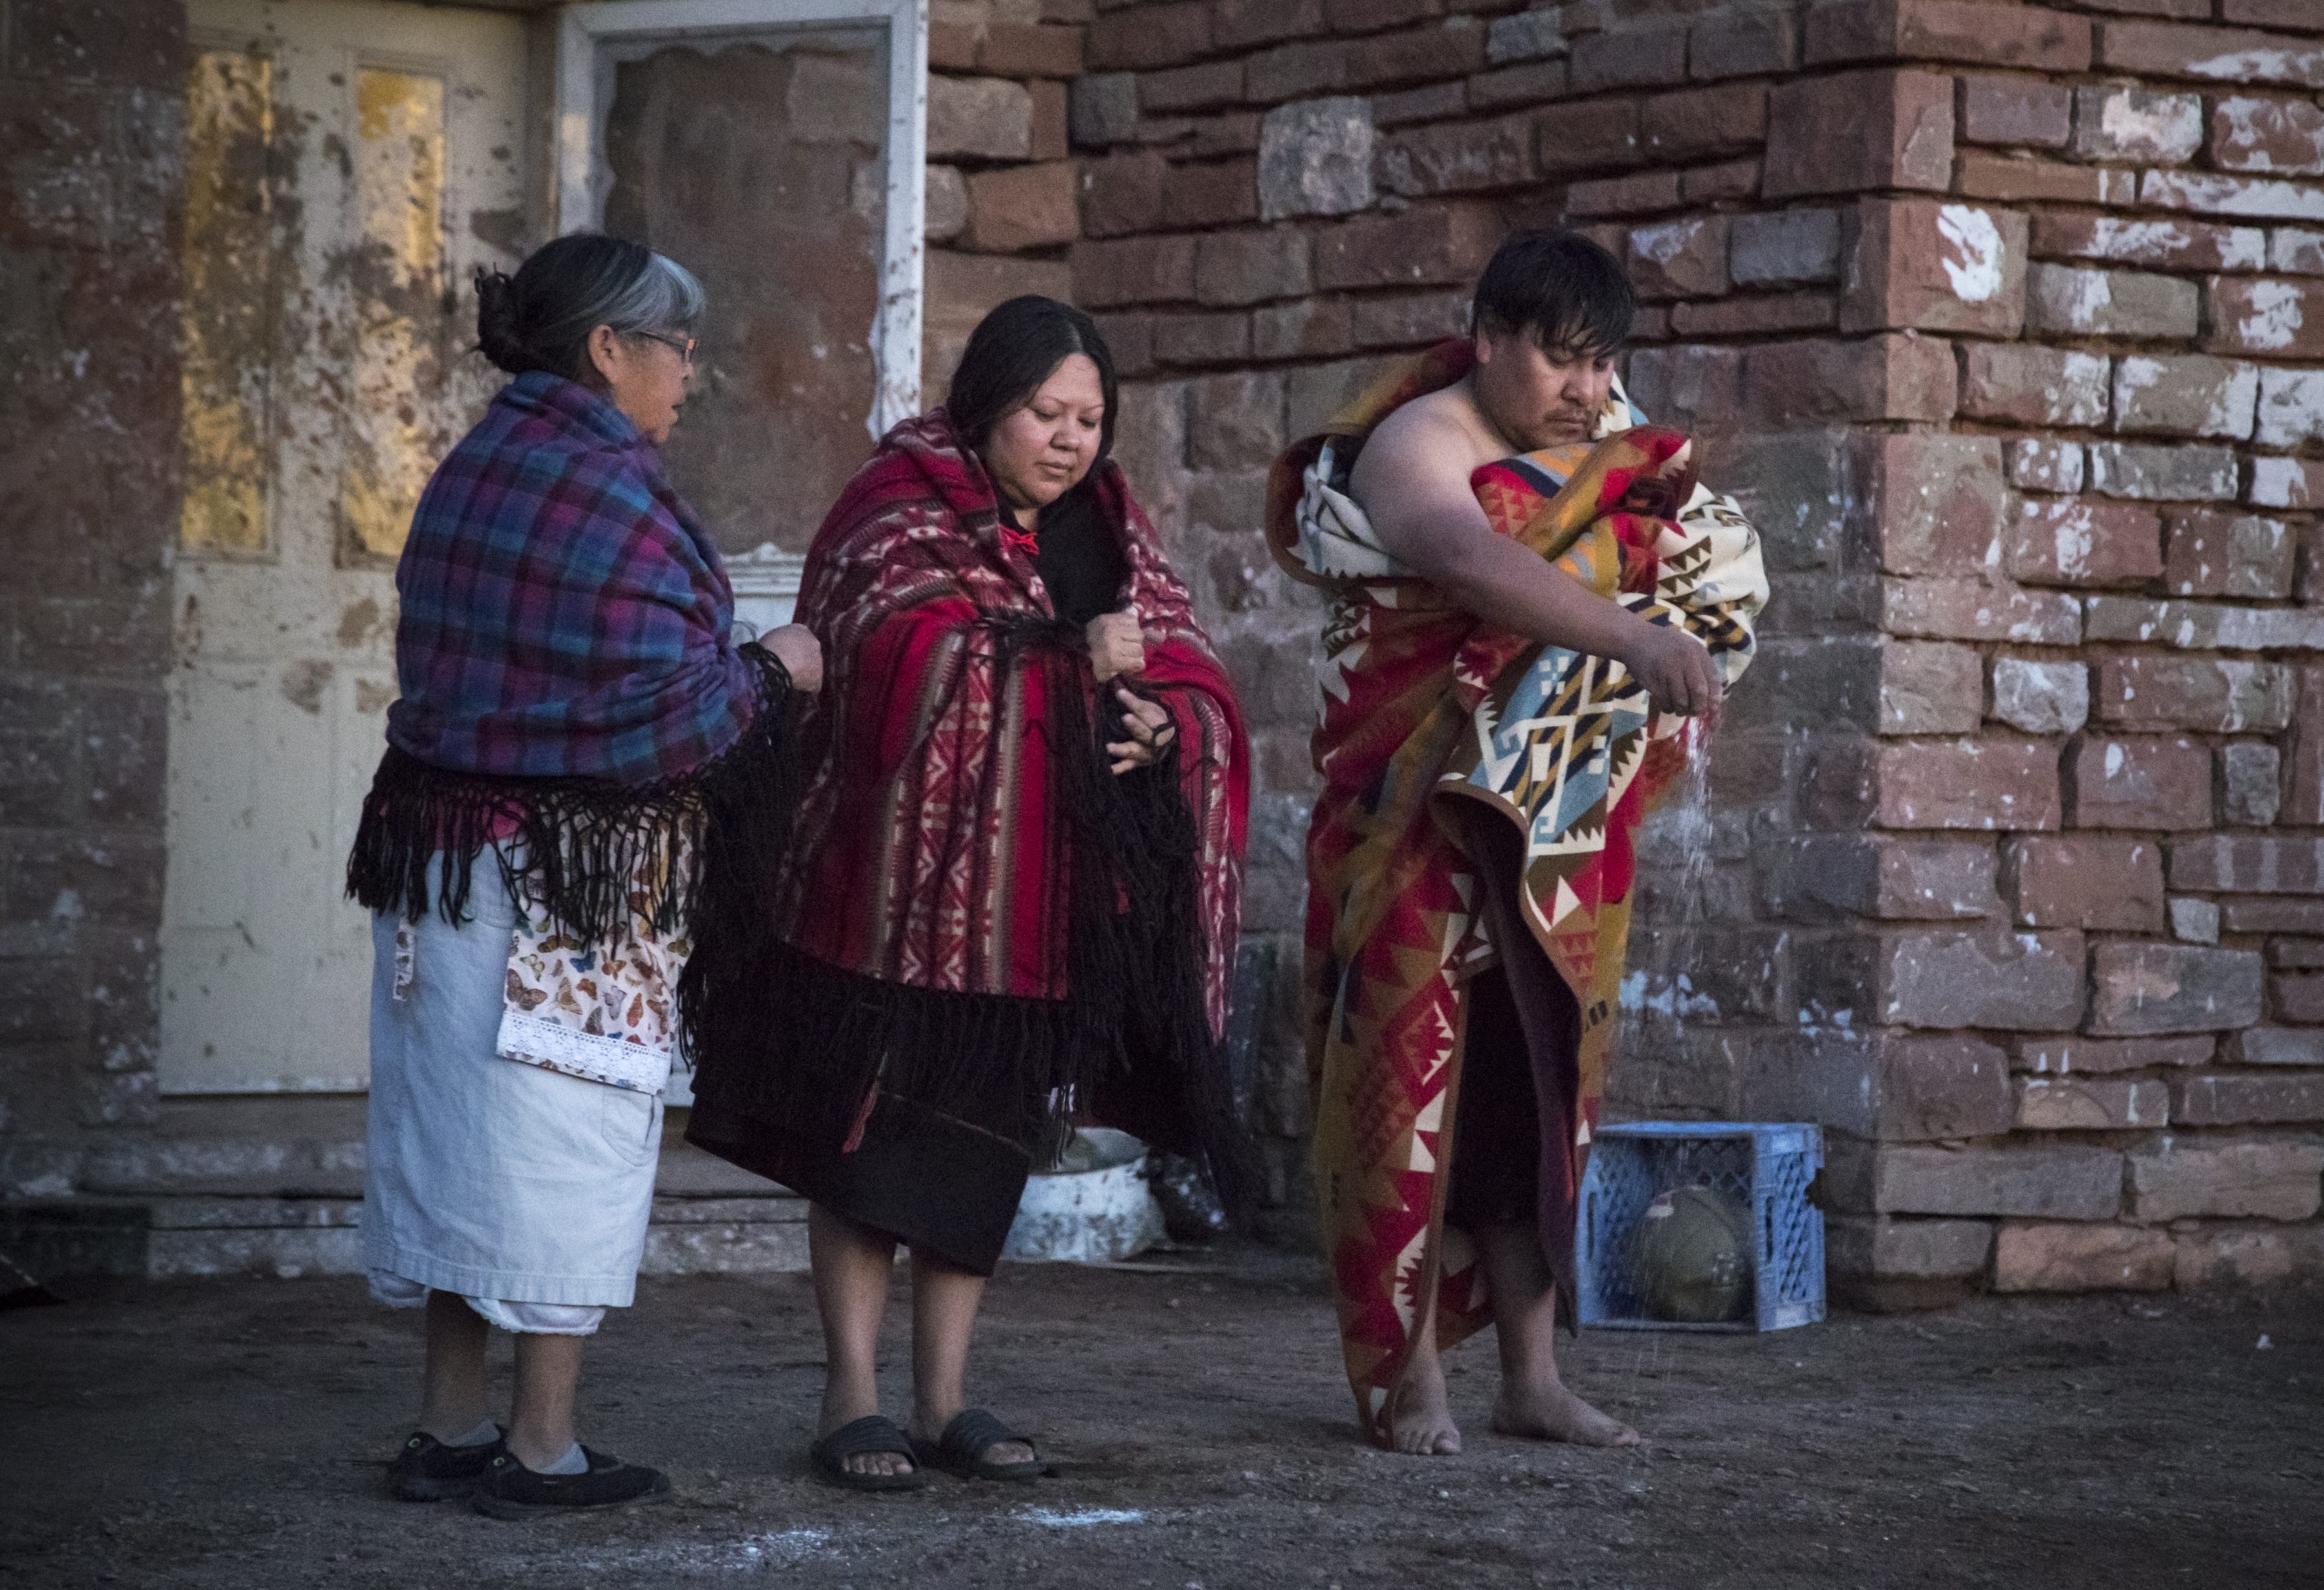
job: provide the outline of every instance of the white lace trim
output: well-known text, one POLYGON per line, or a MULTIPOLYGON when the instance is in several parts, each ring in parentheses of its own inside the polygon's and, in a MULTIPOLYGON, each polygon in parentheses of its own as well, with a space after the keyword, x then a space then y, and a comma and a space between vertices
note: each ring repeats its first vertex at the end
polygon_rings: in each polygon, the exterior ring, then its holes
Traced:
POLYGON ((664 1091, 674 1060, 669 1049, 581 1031, 521 1011, 504 1008, 495 1049, 500 1057, 633 1091, 659 1095, 664 1091))

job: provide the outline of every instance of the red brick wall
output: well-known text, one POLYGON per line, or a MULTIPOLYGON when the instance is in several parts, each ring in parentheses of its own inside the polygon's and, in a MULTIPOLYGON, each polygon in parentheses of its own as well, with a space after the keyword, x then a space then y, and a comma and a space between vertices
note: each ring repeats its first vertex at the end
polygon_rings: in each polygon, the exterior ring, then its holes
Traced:
MULTIPOLYGON (((1122 454, 1245 689, 1259 755, 1243 971, 1256 1117, 1274 1164, 1280 1232, 1299 1227, 1307 1107, 1292 1018, 1315 605, 1266 559, 1257 529, 1264 465, 1396 357, 1461 326, 1469 281, 1509 226, 1564 217, 1621 251, 1648 303, 1628 374, 1648 411, 1697 430, 1712 479, 1744 496, 1766 535, 1776 596, 1714 760, 1714 867, 1700 901, 1672 895, 1673 826, 1647 835, 1631 1025, 1614 1102, 1635 1114, 1817 1118, 1831 1131, 1834 1274, 1858 1297, 1936 1299, 1964 1287, 2207 1286, 2324 1270, 2324 22, 2310 0, 2118 0, 2039 6, 1989 0, 1608 0, 1523 11, 1502 0, 936 1, 931 42, 927 391, 936 402, 973 320, 1014 291, 1070 295, 1105 318, 1128 374, 1122 454)), ((0 1197, 64 1191, 86 1144, 151 1114, 169 548, 174 537, 177 291, 167 220, 178 190, 181 16, 172 0, 0 0, 0 348, 10 430, 0 745, 0 953, 18 995, 0 1021, 0 1197)))
POLYGON ((1065 248, 1080 236, 1077 163, 1068 158, 1068 81, 1083 69, 1086 0, 936 0, 931 14, 924 392, 930 405, 941 401, 957 357, 976 321, 994 305, 1021 291, 1072 298, 1065 248))
MULTIPOLYGON (((1858 1297, 1938 1299, 1962 1288, 2198 1287, 2324 1270, 2324 13, 2307 0, 1840 0, 1828 4, 1592 3, 1526 11, 1475 0, 1101 1, 1071 104, 1083 231, 1071 279, 1139 378, 1125 447, 1249 694, 1261 753, 1249 929, 1287 983, 1305 807, 1311 606, 1268 568, 1257 532, 1263 465, 1393 357, 1462 326, 1465 286, 1509 225, 1565 217, 1622 254, 1647 305, 1628 374, 1642 407, 1698 430, 1712 480, 1743 495, 1763 530, 1775 590, 1758 663, 1733 701, 1714 764, 1714 869, 1700 902, 1648 873, 1635 955, 1638 995, 1614 1092, 1633 1113, 1820 1119, 1831 1132, 1834 1274, 1858 1297)), ((1305 1086, 1278 999, 1259 1055, 1259 1113, 1295 1206, 1305 1086)))
POLYGON ((178 282, 171 232, 181 172, 183 14, 176 0, 0 0, 0 1199, 68 1191, 82 1144, 150 1119, 154 1105, 155 939, 160 919, 170 553, 177 535, 178 282))

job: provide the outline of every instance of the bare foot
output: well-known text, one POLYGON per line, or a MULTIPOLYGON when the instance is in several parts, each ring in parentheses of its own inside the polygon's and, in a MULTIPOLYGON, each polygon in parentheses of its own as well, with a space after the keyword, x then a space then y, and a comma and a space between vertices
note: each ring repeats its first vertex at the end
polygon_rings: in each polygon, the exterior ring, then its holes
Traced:
POLYGON ((1544 1387, 1526 1389, 1505 1383, 1494 1410, 1490 1428, 1500 1434, 1605 1447, 1637 1446, 1642 1441, 1638 1432, 1595 1409, 1555 1381, 1544 1387))
POLYGON ((1392 1438, 1397 1451, 1413 1455, 1455 1455, 1462 1450, 1461 1437, 1452 1419, 1440 1359, 1434 1354, 1416 1353, 1388 1400, 1392 1438))

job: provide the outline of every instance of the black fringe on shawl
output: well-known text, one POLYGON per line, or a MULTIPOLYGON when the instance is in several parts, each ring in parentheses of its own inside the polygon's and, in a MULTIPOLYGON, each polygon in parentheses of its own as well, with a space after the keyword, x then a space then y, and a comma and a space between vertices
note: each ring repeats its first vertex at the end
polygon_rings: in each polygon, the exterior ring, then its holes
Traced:
POLYGON ((1253 1206, 1259 1179, 1238 1117, 1225 1046, 1209 1034, 1204 997, 1205 946, 1199 910, 1200 835, 1179 790, 1176 742, 1147 770, 1116 776, 1103 743, 1125 737, 1113 712, 1091 721, 1080 626, 1033 617, 984 620, 1002 678, 1021 660, 1046 670, 1052 821, 1065 825, 1065 844, 1047 847, 1067 856, 1068 998, 1059 1000, 938 991, 837 968, 783 943, 770 931, 751 945, 731 938, 698 948, 680 988, 697 1049, 694 1121, 728 1141, 749 1124, 811 1151, 829 1151, 858 1128, 880 1132, 884 1112, 864 1113, 876 1090, 990 1132, 1050 1162, 1077 1115, 1094 1115, 1167 1151, 1204 1156, 1231 1216, 1253 1206))
POLYGON ((753 644, 739 653, 755 667, 755 714, 740 738, 722 754, 682 775, 632 787, 589 777, 523 778, 470 774, 437 768, 391 746, 364 801, 346 873, 348 895, 368 909, 416 920, 432 908, 455 925, 466 920, 475 861, 488 846, 494 852, 512 896, 527 914, 544 913, 584 942, 604 943, 627 934, 633 912, 660 933, 702 938, 754 933, 758 905, 773 888, 798 792, 796 758, 788 753, 797 711, 789 676, 780 661, 753 644), (447 856, 443 884, 430 898, 429 865, 439 849, 447 856), (640 877, 659 878, 661 887, 649 900, 632 897, 640 877))

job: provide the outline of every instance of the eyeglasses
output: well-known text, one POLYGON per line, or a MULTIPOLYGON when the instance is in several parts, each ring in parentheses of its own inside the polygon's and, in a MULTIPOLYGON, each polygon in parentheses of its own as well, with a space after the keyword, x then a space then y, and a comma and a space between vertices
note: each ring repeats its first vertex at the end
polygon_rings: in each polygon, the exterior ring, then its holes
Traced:
POLYGON ((632 336, 658 342, 677 351, 687 365, 692 366, 697 340, 691 336, 682 337, 646 330, 638 330, 628 334, 632 336))

